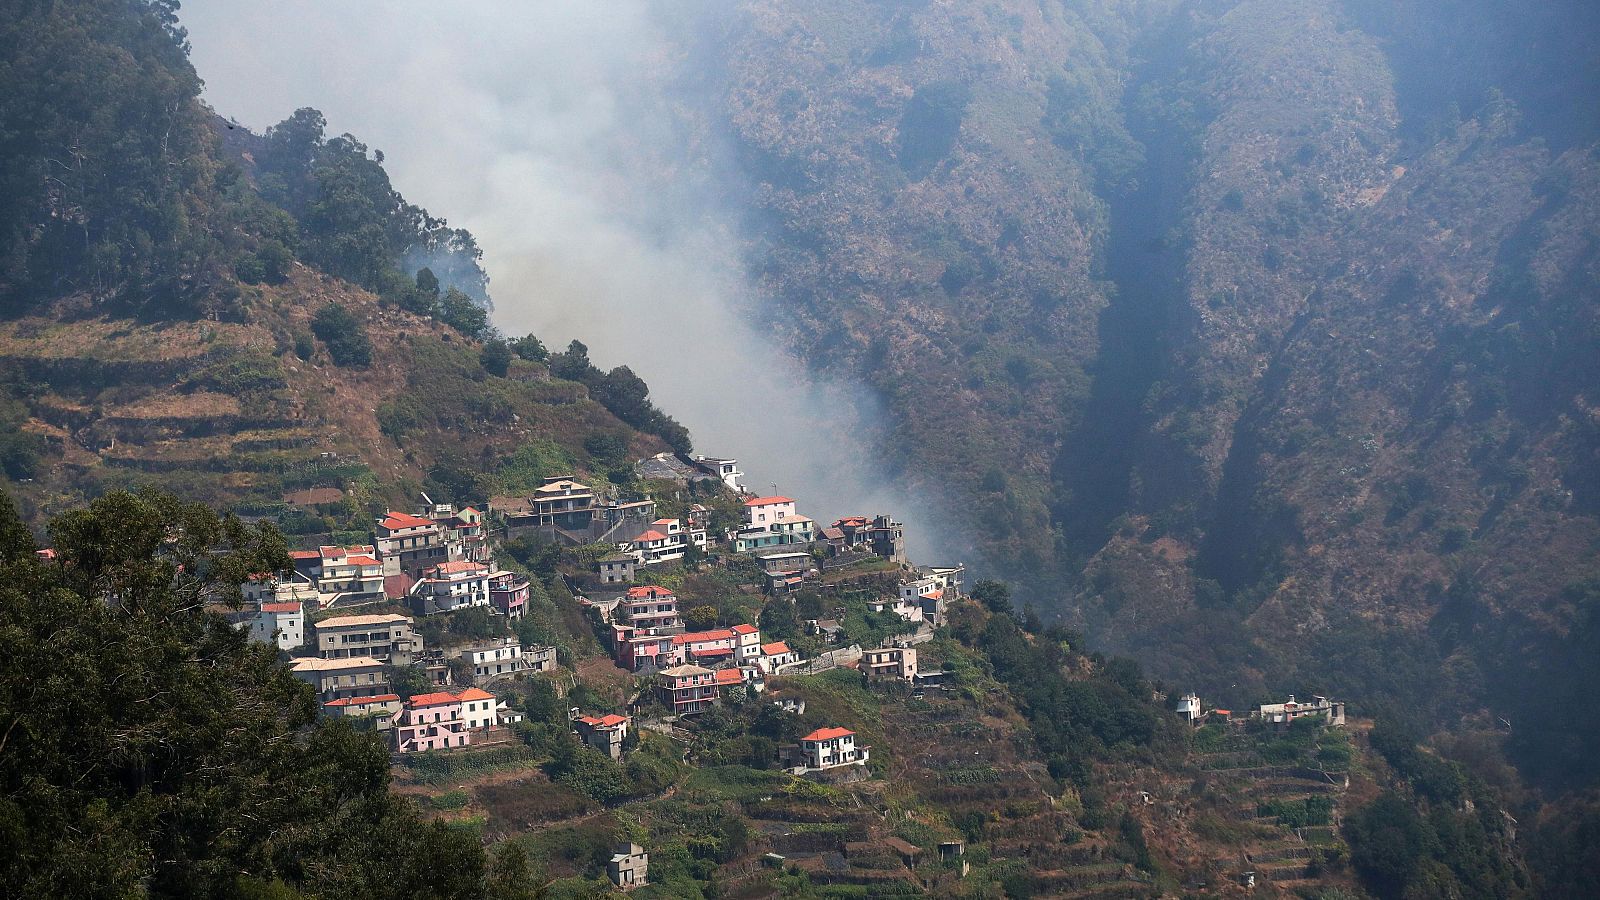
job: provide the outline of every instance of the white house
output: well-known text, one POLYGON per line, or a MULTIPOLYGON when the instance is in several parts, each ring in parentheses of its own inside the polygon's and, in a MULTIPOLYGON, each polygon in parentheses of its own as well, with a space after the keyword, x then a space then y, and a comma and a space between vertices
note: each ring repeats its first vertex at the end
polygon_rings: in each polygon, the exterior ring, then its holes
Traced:
POLYGON ((797 516, 796 501, 790 498, 781 496, 769 496, 752 499, 745 502, 745 520, 747 526, 767 526, 797 516))
POLYGON ((274 643, 282 650, 293 650, 303 645, 305 638, 305 617, 303 605, 298 601, 286 602, 261 602, 256 614, 240 624, 247 624, 250 639, 264 643, 274 643))
POLYGON ((856 736, 853 731, 840 727, 826 727, 815 730, 801 739, 801 749, 805 770, 822 770, 850 765, 863 765, 869 760, 869 748, 856 746, 856 736))
POLYGON ((478 678, 488 678, 528 671, 539 671, 551 666, 554 657, 553 648, 523 648, 515 638, 502 638, 498 640, 468 646, 460 650, 458 655, 472 666, 474 676, 478 678), (536 669, 534 663, 536 657, 540 663, 540 668, 536 669))
POLYGON ((761 656, 758 664, 760 669, 768 674, 775 674, 781 667, 795 663, 800 659, 798 653, 790 648, 785 642, 780 641, 761 645, 761 656))
POLYGON ((482 563, 460 560, 435 565, 423 571, 423 577, 413 585, 411 592, 413 605, 421 615, 430 615, 475 606, 490 606, 491 567, 482 563))

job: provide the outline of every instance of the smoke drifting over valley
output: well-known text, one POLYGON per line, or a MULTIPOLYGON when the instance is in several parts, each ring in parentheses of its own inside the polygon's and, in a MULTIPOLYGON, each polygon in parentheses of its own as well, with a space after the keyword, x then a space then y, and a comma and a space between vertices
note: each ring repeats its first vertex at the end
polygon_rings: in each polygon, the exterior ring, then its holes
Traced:
POLYGON ((396 187, 410 200, 473 232, 484 251, 497 325, 510 336, 534 331, 555 351, 576 337, 602 368, 626 364, 646 379, 659 406, 691 428, 699 452, 739 458, 751 490, 791 493, 819 521, 847 513, 889 511, 908 522, 913 556, 927 562, 973 556, 937 543, 928 506, 874 465, 883 433, 873 400, 855 384, 818 382, 750 325, 748 283, 738 263, 735 176, 716 165, 718 142, 671 115, 675 98, 661 82, 676 65, 648 3, 395 2, 378 7, 350 2, 209 0, 185 5, 183 15, 208 101, 220 112, 259 132, 305 105, 325 113, 331 133, 348 132, 382 153, 396 187))

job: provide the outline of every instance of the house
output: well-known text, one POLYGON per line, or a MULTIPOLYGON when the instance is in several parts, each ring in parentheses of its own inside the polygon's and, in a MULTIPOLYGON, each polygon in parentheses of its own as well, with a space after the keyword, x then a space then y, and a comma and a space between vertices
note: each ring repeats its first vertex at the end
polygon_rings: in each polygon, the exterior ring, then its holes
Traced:
POLYGON ((457 655, 472 666, 474 678, 487 679, 529 671, 545 671, 552 667, 554 662, 554 647, 523 648, 515 638, 506 638, 470 645, 459 650, 457 655), (534 657, 539 660, 540 668, 534 668, 534 657))
POLYGON ((384 568, 373 546, 362 545, 354 547, 319 547, 319 570, 314 580, 320 593, 326 597, 324 604, 374 602, 384 599, 384 568))
POLYGON ((406 574, 415 578, 428 568, 460 558, 459 552, 453 557, 445 527, 431 519, 391 510, 377 521, 374 529, 376 550, 382 562, 384 575, 406 574))
POLYGON ((641 846, 631 843, 617 844, 607 866, 607 876, 621 890, 628 891, 648 884, 648 855, 641 846))
POLYGON ((298 601, 284 602, 262 602, 254 614, 237 624, 247 628, 250 639, 264 643, 275 643, 281 650, 290 651, 298 648, 305 643, 304 627, 305 617, 303 604, 298 601))
POLYGON ((637 561, 633 555, 619 551, 600 559, 597 564, 601 584, 630 584, 634 579, 637 561))
POLYGON ((342 659, 356 657, 368 657, 399 666, 409 665, 423 647, 422 638, 413 630, 411 618, 398 614, 373 614, 335 617, 322 620, 314 625, 317 652, 322 659, 342 659))
POLYGON ((715 672, 697 665, 685 664, 662 670, 659 674, 659 691, 664 701, 670 705, 675 715, 686 715, 701 712, 716 704, 720 694, 715 672))
POLYGON ((489 573, 488 585, 490 606, 499 614, 514 622, 526 613, 530 592, 530 584, 527 578, 519 574, 501 570, 489 573))
POLYGON ((489 692, 473 687, 469 687, 455 695, 462 705, 462 715, 469 729, 480 730, 496 727, 499 723, 499 715, 503 705, 489 692))
POLYGON ((707 532, 702 528, 686 527, 683 521, 675 518, 663 518, 651 522, 648 528, 628 541, 619 544, 620 550, 633 556, 638 566, 645 567, 684 558, 691 546, 704 552, 708 543, 707 532))
POLYGON ((290 666, 290 673, 311 685, 316 691, 319 699, 324 702, 345 697, 364 696, 386 693, 389 688, 382 661, 369 657, 356 657, 341 659, 325 659, 314 657, 295 660, 290 666))
POLYGON ((803 572, 812 567, 813 561, 810 553, 802 551, 775 552, 758 556, 764 572, 770 575, 803 572))
POLYGON ((375 730, 386 731, 392 727, 394 717, 402 710, 402 703, 399 695, 391 693, 364 696, 346 697, 328 701, 320 705, 323 713, 333 718, 365 719, 371 721, 375 730))
POLYGON ((781 667, 793 664, 799 661, 799 655, 784 642, 780 641, 765 644, 761 646, 761 655, 759 663, 760 669, 768 674, 775 674, 781 667))
POLYGON ((695 456, 692 461, 696 468, 705 473, 720 480, 729 488, 735 492, 742 492, 743 488, 741 482, 743 474, 737 467, 737 459, 723 459, 704 456, 695 456))
POLYGON ((469 506, 450 514, 439 523, 445 528, 447 541, 461 547, 462 558, 473 561, 488 562, 488 548, 485 517, 484 513, 469 506))
POLYGON ((544 483, 533 492, 530 502, 534 523, 538 528, 575 532, 587 532, 594 520, 595 506, 595 494, 589 487, 578 482, 569 476, 555 476, 544 479, 544 483))
POLYGON ((1310 702, 1300 702, 1291 694, 1284 703, 1261 704, 1255 716, 1261 720, 1280 729, 1286 729, 1294 720, 1309 716, 1320 716, 1326 719, 1325 725, 1332 727, 1342 727, 1345 723, 1345 703, 1341 701, 1332 701, 1322 696, 1314 696, 1310 702))
POLYGON ((899 595, 902 607, 921 605, 922 615, 918 620, 926 620, 938 625, 943 623, 946 607, 949 602, 960 597, 964 565, 951 567, 917 567, 915 578, 902 580, 899 585, 899 595))
POLYGON ((745 525, 728 536, 734 552, 743 553, 794 545, 809 545, 815 538, 815 522, 808 517, 797 514, 795 500, 782 496, 758 497, 745 502, 745 525))
POLYGON ((735 660, 739 641, 732 629, 714 629, 710 631, 686 633, 673 636, 674 660, 680 662, 688 662, 710 666, 735 660))
POLYGON ((780 496, 757 497, 744 503, 746 525, 765 527, 797 515, 796 502, 791 498, 780 496))
POLYGON ((674 636, 669 634, 657 634, 648 630, 637 629, 629 625, 616 624, 612 626, 612 644, 614 658, 618 665, 630 671, 636 671, 670 665, 677 661, 676 647, 673 640, 674 636))
POLYGON ((668 589, 655 585, 632 587, 626 593, 619 609, 626 608, 627 623, 638 629, 667 628, 680 625, 677 598, 668 589))
POLYGON ((907 647, 889 647, 864 650, 860 664, 861 671, 869 678, 891 678, 909 682, 914 681, 917 674, 917 650, 907 647))
POLYGON ((1192 725, 1198 726, 1204 723, 1205 715, 1201 701, 1194 692, 1188 692, 1178 702, 1176 708, 1179 715, 1192 725))
POLYGON ((458 693, 440 692, 417 695, 407 700, 393 724, 394 745, 397 752, 407 753, 467 746, 472 743, 473 733, 498 726, 501 706, 491 693, 475 688, 468 688, 458 693))
POLYGON ((824 531, 831 545, 833 540, 832 532, 837 531, 839 542, 837 546, 840 551, 868 550, 887 560, 905 563, 905 547, 904 526, 888 515, 878 515, 870 518, 863 516, 851 516, 836 521, 831 528, 824 531))
POLYGON ((472 736, 466 724, 462 699, 449 691, 417 695, 407 700, 393 723, 394 745, 397 752, 406 753, 462 747, 470 744, 472 736))
POLYGON ((735 645, 735 660, 739 666, 756 665, 761 655, 761 635, 756 625, 741 623, 730 628, 734 635, 735 645))
POLYGON ((855 732, 841 727, 825 727, 814 731, 801 738, 801 752, 804 769, 810 771, 822 770, 851 765, 863 765, 869 760, 869 748, 857 747, 855 732))
POLYGON ((438 563, 422 571, 422 575, 412 588, 411 599, 413 607, 420 615, 431 615, 476 606, 490 606, 489 592, 490 570, 486 564, 462 560, 438 563))
POLYGON ((584 742, 606 754, 613 760, 620 760, 622 756, 622 746, 632 720, 624 715, 608 714, 601 716, 580 715, 573 719, 574 730, 584 742))

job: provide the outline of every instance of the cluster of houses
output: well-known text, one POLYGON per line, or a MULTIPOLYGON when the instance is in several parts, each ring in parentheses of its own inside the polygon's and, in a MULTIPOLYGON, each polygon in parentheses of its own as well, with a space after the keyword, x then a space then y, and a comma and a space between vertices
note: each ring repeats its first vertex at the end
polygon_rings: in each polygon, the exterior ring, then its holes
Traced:
MULTIPOLYGON (((1325 727, 1343 727, 1346 722, 1346 705, 1344 701, 1333 700, 1317 694, 1308 701, 1300 701, 1292 694, 1283 702, 1261 704, 1249 714, 1248 719, 1257 720, 1274 729, 1285 730, 1296 720, 1308 717, 1322 718, 1325 727)), ((1189 692, 1180 697, 1175 710, 1184 720, 1197 727, 1214 722, 1224 724, 1235 721, 1244 722, 1246 718, 1235 719, 1231 710, 1206 707, 1197 694, 1189 692)))
MULTIPOLYGON (((297 657, 290 669, 314 687, 326 715, 365 718, 402 753, 463 747, 485 740, 517 716, 481 687, 453 688, 452 661, 479 682, 554 668, 554 650, 502 638, 447 651, 425 648, 413 618, 482 607, 509 621, 525 614, 530 593, 527 578, 494 566, 489 537, 490 516, 507 540, 531 534, 569 546, 607 543, 615 550, 598 561, 598 581, 621 590, 613 599, 588 603, 608 628, 614 661, 629 671, 654 676, 655 694, 676 717, 709 710, 733 687, 762 692, 766 677, 828 660, 807 661, 784 641, 764 641, 758 627, 746 623, 700 631, 687 630, 675 594, 657 584, 633 584, 640 570, 717 549, 758 558, 772 594, 786 593, 829 568, 875 557, 899 564, 902 575, 897 596, 872 605, 873 612, 891 612, 929 632, 943 621, 947 602, 961 594, 962 567, 916 568, 906 563, 904 527, 888 515, 848 516, 822 528, 789 497, 743 495, 737 460, 659 454, 636 464, 642 478, 732 489, 743 496, 743 523, 713 535, 710 509, 691 504, 682 518, 662 517, 649 496, 611 497, 568 475, 549 477, 526 496, 491 498, 487 511, 425 501, 416 512, 390 510, 374 521, 370 543, 293 551, 291 571, 257 576, 242 588, 249 606, 234 617, 239 627, 297 657), (415 666, 424 672, 434 690, 402 700, 387 680, 390 666, 415 666), (360 614, 361 606, 382 606, 382 613, 360 614)), ((854 735, 837 727, 809 735, 789 762, 794 770, 817 770, 865 763, 868 749, 854 747, 854 735)), ((839 650, 869 678, 921 683, 916 650, 903 640, 888 647, 839 650)), ((627 716, 572 712, 571 723, 581 740, 617 759, 633 721, 627 716)), ((807 623, 827 643, 843 636, 837 619, 807 623)))
POLYGON ((280 633, 280 646, 286 649, 299 644, 276 617, 290 615, 290 606, 300 606, 302 612, 378 604, 401 604, 424 616, 481 606, 514 621, 525 613, 530 591, 526 577, 497 568, 489 555, 484 515, 470 506, 457 511, 449 504, 431 504, 421 515, 391 510, 374 522, 373 544, 321 547, 290 552, 292 571, 260 574, 242 587, 246 599, 261 615, 261 621, 250 626, 253 634, 280 633))
POLYGON ((398 613, 358 614, 328 617, 307 626, 303 604, 268 601, 251 611, 235 614, 236 624, 258 639, 299 655, 290 664, 290 672, 313 687, 324 715, 363 719, 377 731, 388 733, 395 749, 400 753, 465 746, 520 717, 477 686, 454 692, 439 691, 401 699, 388 679, 392 667, 416 666, 436 688, 447 688, 454 680, 450 661, 457 658, 469 668, 474 679, 487 682, 524 673, 548 671, 556 666, 554 647, 525 647, 509 636, 451 648, 427 650, 412 617, 398 613))

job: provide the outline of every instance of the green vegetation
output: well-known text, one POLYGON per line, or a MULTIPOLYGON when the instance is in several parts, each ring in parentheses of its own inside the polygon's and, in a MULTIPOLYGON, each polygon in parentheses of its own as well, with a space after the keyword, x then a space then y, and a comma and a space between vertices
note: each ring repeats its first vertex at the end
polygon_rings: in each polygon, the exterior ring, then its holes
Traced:
POLYGON ((10 724, 0 765, 0 818, 10 849, 0 866, 9 889, 30 896, 109 896, 140 892, 169 896, 238 895, 277 885, 280 894, 388 897, 415 892, 454 897, 484 896, 484 859, 476 842, 420 820, 412 806, 388 792, 388 753, 374 736, 318 719, 311 690, 286 672, 273 653, 203 608, 205 603, 237 602, 244 574, 286 566, 285 543, 271 527, 249 527, 163 495, 110 494, 52 523, 49 533, 60 563, 44 564, 9 501, 0 506, 0 646, 0 713, 10 724))
POLYGON ((342 367, 363 368, 370 365, 372 357, 371 343, 363 325, 341 306, 335 303, 330 303, 318 311, 311 324, 312 333, 323 342, 335 364, 342 367))

